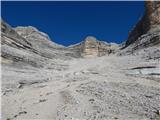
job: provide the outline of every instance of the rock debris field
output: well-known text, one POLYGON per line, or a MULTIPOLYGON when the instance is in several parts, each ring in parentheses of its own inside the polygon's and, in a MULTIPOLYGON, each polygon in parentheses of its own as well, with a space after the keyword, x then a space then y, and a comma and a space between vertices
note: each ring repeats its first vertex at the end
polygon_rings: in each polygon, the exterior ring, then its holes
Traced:
MULTIPOLYGON (((114 119, 123 120, 160 120, 160 77, 155 77, 149 78, 141 73, 139 74, 135 72, 135 70, 139 71, 139 69, 132 69, 135 67, 146 66, 150 65, 155 66, 158 70, 152 70, 152 74, 156 73, 160 75, 158 62, 152 61, 149 62, 134 56, 125 56, 121 57, 115 56, 105 56, 98 58, 93 58, 77 59, 62 61, 59 63, 59 69, 56 69, 58 66, 55 66, 51 69, 37 69, 33 68, 27 69, 23 69, 3 67, 2 72, 2 76, 7 79, 10 79, 9 83, 14 81, 13 85, 8 87, 6 82, 5 84, 9 89, 5 88, 3 92, 2 99, 3 97, 2 106, 2 112, 6 120, 16 119, 20 120, 25 119, 37 119, 48 120, 52 119, 59 120, 116 120, 114 119)), ((152 68, 147 67, 148 71, 152 68)), ((148 75, 149 77, 154 76, 152 75, 148 75)), ((143 70, 143 67, 139 68, 143 70)))

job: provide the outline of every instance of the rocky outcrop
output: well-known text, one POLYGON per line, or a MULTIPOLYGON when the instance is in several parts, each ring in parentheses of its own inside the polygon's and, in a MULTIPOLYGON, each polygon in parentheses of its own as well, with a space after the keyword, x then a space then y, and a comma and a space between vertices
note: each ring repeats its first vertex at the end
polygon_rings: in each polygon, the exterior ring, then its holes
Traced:
POLYGON ((39 65, 39 67, 41 66, 40 57, 38 54, 37 50, 33 48, 31 43, 27 40, 21 36, 13 29, 8 24, 3 21, 1 21, 1 56, 2 60, 1 62, 6 64, 12 64, 16 65, 16 63, 21 62, 23 62, 24 66, 27 62, 27 64, 38 67, 39 65), (31 55, 32 53, 34 54, 33 56, 31 55), (38 60, 40 64, 38 65, 38 60), (37 62, 35 62, 36 60, 37 62))
POLYGON ((146 60, 147 59, 160 59, 160 53, 159 55, 160 47, 160 2, 158 1, 146 1, 145 4, 145 11, 144 15, 129 34, 128 39, 125 43, 125 44, 122 48, 122 50, 117 54, 121 55, 132 54, 136 55, 143 54, 146 60))
POLYGON ((97 40, 96 38, 92 36, 87 36, 89 37, 86 37, 84 41, 78 44, 70 46, 69 48, 72 49, 74 48, 74 50, 76 49, 79 53, 80 56, 85 58, 88 57, 86 58, 91 57, 100 57, 105 55, 109 55, 110 54, 115 53, 115 52, 119 47, 119 45, 117 44, 110 43, 112 44, 106 42, 97 40))
POLYGON ((91 37, 87 37, 85 40, 83 45, 82 46, 82 56, 85 57, 94 57, 99 56, 99 45, 97 40, 95 39, 97 38, 91 37))
POLYGON ((100 57, 105 55, 108 54, 114 53, 115 51, 118 47, 118 45, 116 44, 114 45, 113 43, 112 45, 106 42, 97 40, 95 37, 89 36, 88 36, 83 43, 82 48, 82 54, 80 54, 84 57, 100 57))
POLYGON ((146 23, 144 27, 144 32, 147 32, 148 30, 151 31, 155 31, 160 30, 160 28, 157 28, 157 25, 160 25, 160 1, 147 1, 145 2, 146 12, 145 14, 146 18, 146 23))
POLYGON ((144 15, 131 31, 129 34, 128 40, 126 42, 125 48, 126 47, 135 42, 138 38, 144 34, 148 33, 152 33, 155 32, 160 31, 160 2, 158 1, 146 1, 145 4, 145 11, 144 15))
POLYGON ((68 49, 63 46, 57 44, 51 41, 49 37, 44 33, 39 31, 35 28, 30 26, 28 27, 21 27, 13 28, 2 20, 1 21, 1 52, 2 64, 9 65, 13 65, 18 67, 22 67, 30 65, 30 66, 37 67, 44 67, 47 63, 49 60, 56 59, 66 60, 67 59, 71 59, 75 57, 79 57, 75 52, 68 49))
POLYGON ((45 67, 49 60, 59 59, 64 60, 75 58, 86 57, 99 57, 108 54, 114 53, 118 46, 117 44, 109 44, 105 42, 101 41, 98 41, 96 38, 92 37, 87 37, 84 41, 79 44, 73 45, 69 47, 65 47, 61 45, 59 45, 55 43, 50 39, 48 35, 31 26, 25 27, 19 27, 13 28, 2 20, 1 23, 1 59, 2 64, 15 66, 20 67, 29 66, 27 65, 34 67, 45 67))

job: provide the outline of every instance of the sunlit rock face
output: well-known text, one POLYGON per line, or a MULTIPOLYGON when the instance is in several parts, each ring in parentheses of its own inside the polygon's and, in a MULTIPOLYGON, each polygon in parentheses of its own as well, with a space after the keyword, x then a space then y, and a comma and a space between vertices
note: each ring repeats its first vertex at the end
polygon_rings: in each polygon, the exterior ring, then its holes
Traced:
POLYGON ((102 41, 97 40, 96 38, 92 36, 90 36, 86 37, 86 38, 81 45, 81 56, 86 58, 95 57, 100 57, 106 55, 112 54, 114 53, 117 48, 118 50, 118 45, 116 44, 112 44, 102 41))
POLYGON ((160 31, 160 2, 158 1, 146 1, 145 4, 145 11, 144 15, 140 20, 134 27, 130 32, 129 35, 128 40, 126 42, 126 47, 133 43, 142 35, 148 33, 156 32, 160 31))
POLYGON ((72 51, 76 51, 79 55, 80 57, 85 58, 90 58, 99 57, 107 55, 114 54, 117 52, 118 52, 118 51, 120 47, 120 45, 115 43, 108 43, 104 41, 97 40, 96 38, 92 36, 89 36, 87 37, 80 43, 73 45, 69 46, 68 48, 72 50, 72 51))
POLYGON ((99 46, 97 41, 95 37, 92 37, 90 36, 86 38, 82 47, 82 56, 85 57, 95 57, 99 56, 99 52, 98 48, 99 46))

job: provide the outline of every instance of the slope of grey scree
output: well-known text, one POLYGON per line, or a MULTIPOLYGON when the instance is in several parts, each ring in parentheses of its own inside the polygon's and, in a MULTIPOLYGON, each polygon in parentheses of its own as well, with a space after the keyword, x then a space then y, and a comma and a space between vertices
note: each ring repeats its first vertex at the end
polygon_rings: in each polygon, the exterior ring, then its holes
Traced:
POLYGON ((57 44, 51 41, 48 35, 31 26, 25 27, 20 26, 15 28, 13 28, 2 20, 1 23, 1 54, 2 76, 2 120, 29 120, 33 119, 48 120, 160 120, 160 32, 159 17, 160 13, 159 6, 159 2, 152 2, 148 1, 146 4, 146 11, 144 16, 136 25, 129 35, 128 40, 123 44, 108 43, 97 39, 92 36, 88 36, 85 40, 80 43, 66 47, 57 44), (138 31, 143 29, 143 32, 138 31))

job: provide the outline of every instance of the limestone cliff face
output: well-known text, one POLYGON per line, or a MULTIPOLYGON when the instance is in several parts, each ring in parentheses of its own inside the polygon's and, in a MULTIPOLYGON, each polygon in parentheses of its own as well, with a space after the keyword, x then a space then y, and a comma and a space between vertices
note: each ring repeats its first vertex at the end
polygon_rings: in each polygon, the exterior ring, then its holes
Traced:
POLYGON ((86 37, 84 41, 78 44, 70 46, 69 48, 74 50, 78 51, 80 56, 85 58, 96 57, 100 57, 102 56, 111 54, 115 52, 119 47, 119 45, 117 44, 112 44, 102 41, 97 40, 96 38, 92 36, 87 36, 89 37, 86 37))
POLYGON ((99 52, 98 48, 99 46, 97 41, 96 38, 92 37, 87 37, 85 40, 83 45, 82 46, 82 56, 85 57, 94 57, 99 56, 99 52))
POLYGON ((126 47, 135 42, 140 36, 149 32, 155 32, 160 31, 160 2, 158 1, 146 1, 145 4, 145 11, 144 15, 131 31, 129 34, 128 40, 126 42, 126 47))
POLYGON ((153 30, 157 28, 157 25, 160 25, 160 1, 147 1, 145 2, 146 14, 146 22, 148 22, 145 27, 144 29, 146 33, 148 30, 153 30), (146 27, 146 31, 145 29, 146 27))
POLYGON ((124 46, 121 47, 126 49, 122 49, 119 54, 121 55, 132 54, 136 55, 146 53, 142 56, 144 56, 148 59, 159 59, 160 57, 159 50, 160 52, 160 2, 158 1, 146 1, 145 4, 145 11, 144 15, 129 34, 128 40, 126 42, 124 46))

